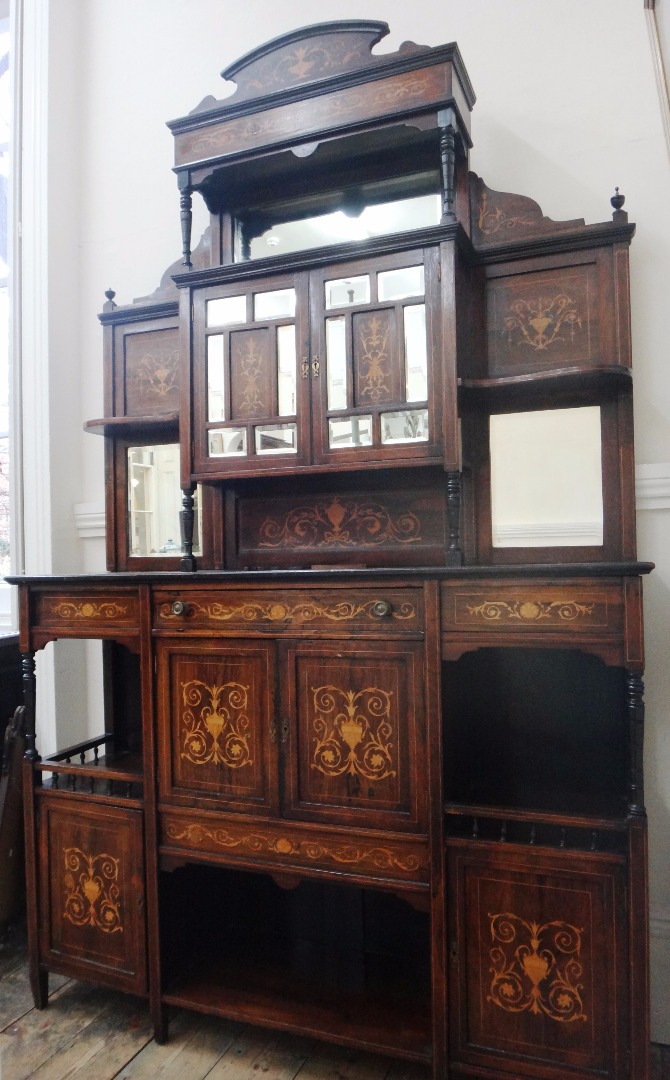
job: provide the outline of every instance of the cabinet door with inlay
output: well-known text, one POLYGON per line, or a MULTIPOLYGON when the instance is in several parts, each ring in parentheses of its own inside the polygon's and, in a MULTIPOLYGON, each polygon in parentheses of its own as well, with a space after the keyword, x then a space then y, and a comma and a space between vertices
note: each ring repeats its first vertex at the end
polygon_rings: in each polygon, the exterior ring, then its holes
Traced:
POLYGON ((367 827, 423 829, 425 822, 425 764, 422 647, 419 643, 370 641, 345 642, 336 641, 292 643, 285 647, 284 713, 287 731, 285 761, 286 786, 284 812, 295 817, 319 819, 367 827))
POLYGON ((414 459, 435 457, 442 445, 441 424, 441 371, 436 359, 439 354, 438 335, 437 250, 421 249, 382 258, 335 265, 310 275, 310 309, 312 332, 312 390, 314 406, 314 461, 344 464, 362 461, 414 459))
POLYGON ((161 640, 157 646, 159 717, 159 778, 161 800, 174 803, 223 809, 275 811, 277 807, 277 746, 280 737, 274 711, 275 677, 274 642, 225 639, 161 640))
POLYGON ((620 1080, 629 1079, 625 1041, 627 922, 624 907, 624 860, 613 855, 453 841, 449 849, 451 958, 450 989, 451 1056, 453 1065, 489 1070, 480 1075, 549 1078, 560 1080, 594 1075, 620 1080))
POLYGON ((40 797, 39 822, 41 873, 41 953, 43 961, 53 969, 136 993, 144 993, 146 988, 145 927, 145 895, 143 865, 142 814, 138 809, 98 805, 90 800, 45 794, 40 797))

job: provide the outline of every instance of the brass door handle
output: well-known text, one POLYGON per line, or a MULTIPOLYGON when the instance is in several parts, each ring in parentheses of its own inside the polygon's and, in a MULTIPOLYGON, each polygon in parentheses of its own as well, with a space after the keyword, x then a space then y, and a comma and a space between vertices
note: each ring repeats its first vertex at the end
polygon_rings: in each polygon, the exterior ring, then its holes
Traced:
POLYGON ((312 360, 312 371, 314 377, 319 377, 320 373, 320 365, 319 356, 315 355, 312 360))
POLYGON ((309 362, 308 357, 304 356, 302 359, 301 368, 301 376, 303 379, 307 379, 309 374, 309 362))

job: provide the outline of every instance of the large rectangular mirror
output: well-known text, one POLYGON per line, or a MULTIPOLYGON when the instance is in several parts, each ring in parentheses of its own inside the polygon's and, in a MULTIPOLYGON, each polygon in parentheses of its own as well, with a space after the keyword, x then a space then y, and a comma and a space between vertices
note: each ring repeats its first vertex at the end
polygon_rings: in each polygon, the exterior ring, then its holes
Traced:
POLYGON ((597 406, 492 415, 490 419, 491 502, 493 548, 520 547, 597 546, 603 545, 603 506, 601 428, 601 409, 597 406))
MULTIPOLYGON (((127 452, 128 470, 128 511, 129 553, 130 557, 178 557, 181 551, 180 514, 181 504, 179 443, 129 447, 127 452)), ((196 493, 194 540, 194 554, 201 555, 200 492, 197 488, 196 493)))

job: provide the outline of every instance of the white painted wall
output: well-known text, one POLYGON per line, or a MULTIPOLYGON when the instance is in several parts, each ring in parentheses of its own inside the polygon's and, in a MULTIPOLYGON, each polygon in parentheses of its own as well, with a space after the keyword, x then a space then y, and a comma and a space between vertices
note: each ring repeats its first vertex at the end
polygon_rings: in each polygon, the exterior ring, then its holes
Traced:
MULTIPOLYGON (((631 260, 638 463, 656 472, 661 507, 640 511, 640 557, 657 561, 658 569, 647 584, 648 702, 647 773, 651 831, 651 897, 653 917, 654 1038, 670 1043, 670 736, 666 719, 670 704, 670 665, 665 657, 670 628, 670 461, 670 367, 666 355, 670 238, 670 174, 642 0, 421 0, 414 4, 391 0, 340 0, 328 9, 327 18, 374 18, 388 20, 393 32, 381 48, 391 51, 407 38, 431 45, 457 39, 479 99, 474 112, 472 166, 491 187, 531 195, 551 218, 608 219, 615 184, 627 195, 626 208, 638 227, 631 260)), ((51 463, 48 553, 53 569, 103 567, 102 540, 76 536, 73 504, 102 504, 102 445, 80 433, 83 420, 102 414, 101 332, 96 319, 106 287, 116 288, 121 303, 154 290, 164 269, 179 255, 178 199, 172 169, 172 139, 163 121, 186 113, 207 94, 223 96, 218 71, 263 41, 327 15, 309 0, 247 0, 243 7, 226 0, 25 0, 26 11, 41 14, 48 61, 48 155, 37 187, 48 194, 48 268, 41 300, 46 306, 48 341, 44 358, 52 394, 49 414, 51 463)), ((96 682, 91 678, 89 699, 97 701, 96 682)), ((659 18, 666 19, 665 0, 658 0, 659 18)), ((35 516, 29 516, 29 528, 41 529, 35 516)))

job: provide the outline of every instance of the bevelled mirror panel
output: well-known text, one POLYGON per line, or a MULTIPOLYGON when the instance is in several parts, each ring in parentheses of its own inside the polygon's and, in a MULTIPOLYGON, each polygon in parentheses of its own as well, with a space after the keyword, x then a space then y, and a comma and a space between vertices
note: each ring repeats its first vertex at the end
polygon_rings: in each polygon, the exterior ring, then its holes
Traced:
MULTIPOLYGON (((128 508, 129 556, 134 557, 178 556, 181 551, 180 517, 181 501, 179 443, 130 447, 127 452, 128 470, 128 508)), ((194 536, 194 554, 201 554, 200 495, 199 487, 196 491, 194 536)))
POLYGON ((599 406, 494 415, 490 417, 492 544, 494 548, 514 547, 602 546, 603 541, 603 516, 601 419, 599 406))

